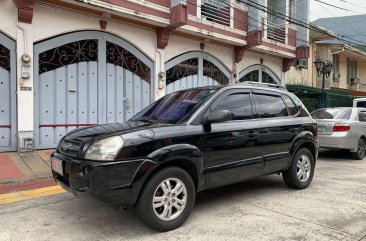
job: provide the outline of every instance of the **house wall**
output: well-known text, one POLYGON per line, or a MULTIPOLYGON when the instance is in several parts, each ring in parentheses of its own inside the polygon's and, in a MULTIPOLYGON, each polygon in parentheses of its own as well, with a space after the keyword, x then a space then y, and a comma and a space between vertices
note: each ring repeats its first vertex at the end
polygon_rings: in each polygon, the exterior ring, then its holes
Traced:
POLYGON ((6 0, 4 1, 0 1, 0 14, 1 18, 0 25, 0 30, 7 35, 12 38, 15 39, 17 38, 17 30, 16 26, 17 22, 17 18, 14 16, 17 16, 18 10, 16 6, 12 0, 6 0))
POLYGON ((361 61, 358 61, 358 76, 360 80, 360 82, 358 86, 358 90, 361 91, 366 91, 366 57, 365 60, 361 61))
POLYGON ((366 89, 366 58, 356 54, 349 51, 343 51, 338 53, 339 59, 339 72, 340 76, 339 81, 334 79, 333 80, 333 75, 331 76, 332 82, 332 87, 336 87, 344 89, 356 90, 361 91, 365 91, 366 89), (347 78, 347 60, 350 59, 357 61, 357 78, 359 78, 359 83, 357 84, 350 84, 348 79, 347 78))
MULTIPOLYGON (((147 17, 151 18, 151 24, 149 19, 140 19, 137 13, 133 16, 129 16, 127 12, 120 13, 119 17, 108 21, 106 30, 101 30, 100 21, 101 17, 94 12, 102 10, 96 6, 84 5, 90 7, 91 11, 82 12, 54 4, 48 4, 44 1, 35 1, 32 23, 17 23, 18 10, 14 0, 0 1, 0 31, 16 41, 17 77, 17 123, 18 131, 34 130, 35 107, 34 76, 39 73, 33 73, 34 66, 39 63, 33 62, 34 56, 34 45, 48 39, 68 33, 85 30, 103 31, 117 36, 127 41, 138 49, 154 63, 152 92, 154 101, 165 94, 165 90, 159 81, 159 73, 165 72, 165 63, 177 56, 192 51, 201 51, 212 56, 222 63, 230 73, 238 75, 247 68, 255 64, 262 64, 267 67, 285 84, 285 75, 282 70, 283 58, 293 58, 295 47, 282 44, 272 43, 270 47, 245 50, 243 60, 236 64, 234 47, 244 47, 246 43, 246 28, 253 29, 263 29, 262 20, 263 12, 251 10, 248 14, 259 20, 246 26, 239 33, 236 29, 224 27, 218 28, 213 24, 206 21, 198 22, 189 14, 190 24, 194 24, 195 30, 188 24, 174 31, 169 37, 169 43, 165 49, 157 49, 157 40, 156 27, 167 27, 162 24, 169 20, 152 16, 156 12, 165 16, 169 16, 168 0, 163 2, 164 8, 157 10, 149 10, 147 17), (29 54, 32 58, 27 68, 31 77, 26 79, 20 77, 24 64, 21 59, 24 54, 29 54), (153 25, 159 20, 163 21, 157 26, 153 25), (205 43, 202 49, 201 43, 205 43)), ((146 6, 138 2, 134 4, 144 11, 146 6)), ((242 17, 246 17, 246 11, 244 7, 235 10, 242 11, 242 17)), ((259 0, 258 3, 265 5, 267 1, 259 0)), ((236 78, 230 78, 230 83, 235 82, 236 78)), ((111 13, 113 9, 101 9, 111 13)), ((74 1, 66 1, 62 4, 69 4, 74 1)), ((150 1, 159 4, 163 3, 160 1, 150 1)), ((81 5, 84 3, 72 3, 81 5)))
POLYGON ((294 65, 296 66, 291 66, 290 71, 286 72, 285 76, 286 84, 303 85, 313 87, 317 86, 316 85, 316 81, 315 83, 316 75, 315 70, 313 62, 315 58, 316 54, 315 53, 316 49, 314 43, 311 43, 309 47, 309 49, 308 68, 298 68, 295 59, 294 65))

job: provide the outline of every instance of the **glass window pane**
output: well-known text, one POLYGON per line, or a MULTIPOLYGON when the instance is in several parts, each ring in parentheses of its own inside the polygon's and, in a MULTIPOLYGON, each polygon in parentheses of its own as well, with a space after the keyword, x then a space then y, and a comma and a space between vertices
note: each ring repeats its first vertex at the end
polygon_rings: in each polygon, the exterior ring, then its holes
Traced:
POLYGON ((336 117, 342 110, 343 109, 335 108, 328 108, 326 109, 320 109, 315 111, 311 113, 311 116, 315 119, 337 119, 336 117))
POLYGON ((137 121, 142 121, 158 123, 163 123, 176 124, 183 123, 190 118, 197 109, 217 91, 214 89, 206 88, 208 89, 194 89, 183 91, 176 92, 165 96, 152 104, 134 117, 130 120, 137 121))
POLYGON ((252 108, 251 104, 250 95, 248 94, 233 94, 224 98, 214 109, 214 111, 217 110, 227 110, 231 111, 232 115, 232 120, 239 120, 252 119, 252 108))
POLYGON ((360 113, 359 111, 359 121, 364 122, 366 122, 366 112, 365 111, 361 111, 360 113))
POLYGON ((259 114, 261 118, 266 118, 279 117, 288 116, 288 113, 287 108, 281 97, 277 96, 263 95, 256 94, 255 97, 258 114, 259 114))
POLYGON ((297 108, 293 102, 289 97, 285 96, 283 96, 283 100, 284 100, 288 108, 289 114, 293 116, 297 114, 298 113, 298 109, 297 108))
POLYGON ((334 115, 334 119, 347 120, 349 120, 351 116, 352 112, 352 109, 344 109, 346 110, 342 110, 337 113, 334 115))

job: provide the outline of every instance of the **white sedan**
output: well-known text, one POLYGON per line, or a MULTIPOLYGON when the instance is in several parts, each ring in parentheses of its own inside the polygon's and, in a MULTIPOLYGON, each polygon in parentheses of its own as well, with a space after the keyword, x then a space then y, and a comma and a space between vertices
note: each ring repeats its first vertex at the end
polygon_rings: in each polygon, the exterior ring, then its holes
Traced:
POLYGON ((359 108, 346 107, 342 108, 329 108, 319 109, 311 113, 312 117, 317 121, 318 127, 318 139, 321 148, 338 149, 346 149, 350 151, 354 159, 361 160, 365 157, 366 141, 366 108, 359 108))

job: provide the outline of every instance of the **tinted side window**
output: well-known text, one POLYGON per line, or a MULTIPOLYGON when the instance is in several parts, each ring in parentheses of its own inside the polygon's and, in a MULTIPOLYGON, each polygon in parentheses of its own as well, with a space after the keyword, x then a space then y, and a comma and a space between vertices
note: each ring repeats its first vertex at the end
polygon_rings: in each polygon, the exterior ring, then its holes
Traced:
POLYGON ((266 95, 256 94, 255 96, 257 111, 261 118, 266 118, 279 117, 288 116, 288 112, 287 108, 285 104, 280 96, 276 96, 266 95))
POLYGON ((359 121, 364 122, 366 122, 366 111, 360 111, 359 114, 359 121))
POLYGON ((227 96, 221 100, 219 104, 213 109, 214 111, 219 110, 227 110, 231 111, 232 115, 232 120, 239 120, 252 119, 252 108, 251 104, 250 95, 247 93, 241 93, 237 94, 234 94, 227 96))
POLYGON ((299 110, 298 118, 299 117, 307 117, 309 116, 308 111, 307 111, 305 106, 304 105, 301 101, 296 95, 289 93, 289 94, 294 102, 295 102, 295 104, 299 110))
POLYGON ((298 109, 297 108, 291 99, 287 96, 283 96, 283 99, 286 104, 290 115, 293 116, 297 114, 298 113, 298 109))

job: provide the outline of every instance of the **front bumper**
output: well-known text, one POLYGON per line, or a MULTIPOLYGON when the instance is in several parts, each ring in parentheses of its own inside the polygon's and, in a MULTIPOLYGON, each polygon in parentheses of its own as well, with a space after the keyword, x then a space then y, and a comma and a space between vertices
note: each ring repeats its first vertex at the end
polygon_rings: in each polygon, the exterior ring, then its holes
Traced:
POLYGON ((321 148, 341 149, 345 149, 353 151, 357 151, 357 144, 359 137, 349 134, 351 133, 343 132, 334 132, 333 134, 329 135, 319 135, 318 137, 319 143, 321 148))
POLYGON ((120 205, 133 205, 136 201, 140 190, 142 186, 144 177, 154 165, 151 160, 142 159, 125 161, 102 162, 73 159, 57 153, 53 153, 52 158, 56 158, 62 161, 63 175, 57 173, 52 171, 53 176, 56 182, 66 190, 79 197, 89 197, 108 203, 120 205), (146 168, 146 163, 148 163, 149 168, 146 168))

